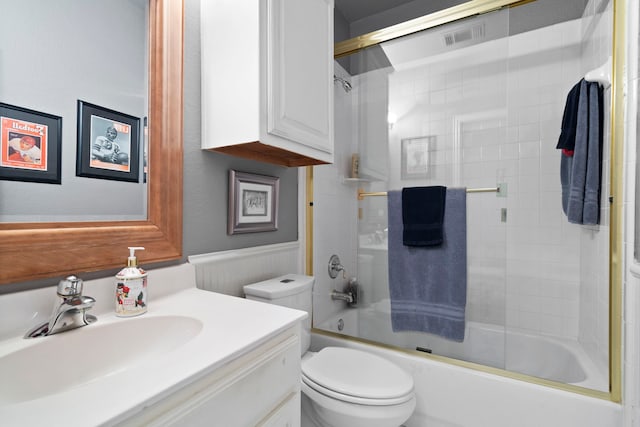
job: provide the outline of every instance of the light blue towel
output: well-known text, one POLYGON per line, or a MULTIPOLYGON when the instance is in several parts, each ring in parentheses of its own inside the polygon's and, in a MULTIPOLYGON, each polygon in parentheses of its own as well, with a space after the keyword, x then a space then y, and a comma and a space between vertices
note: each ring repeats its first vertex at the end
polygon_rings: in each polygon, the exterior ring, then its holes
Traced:
POLYGON ((402 195, 401 191, 388 191, 388 256, 392 327, 394 331, 418 331, 432 333, 456 341, 464 341, 467 282, 466 211, 466 189, 447 189, 445 214, 443 224, 443 242, 441 246, 421 247, 403 246, 402 195))
POLYGON ((568 194, 563 191, 563 208, 565 203, 564 198, 568 199, 566 203, 566 212, 569 222, 577 224, 595 225, 599 223, 599 203, 600 191, 602 128, 601 90, 598 83, 581 81, 578 107, 574 155, 571 160, 563 158, 561 162, 561 181, 563 185, 568 184, 568 194))

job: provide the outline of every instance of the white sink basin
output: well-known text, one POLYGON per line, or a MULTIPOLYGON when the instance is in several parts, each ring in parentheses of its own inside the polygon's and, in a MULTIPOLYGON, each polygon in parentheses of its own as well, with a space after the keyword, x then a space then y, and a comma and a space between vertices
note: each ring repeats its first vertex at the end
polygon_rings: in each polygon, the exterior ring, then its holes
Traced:
POLYGON ((122 319, 115 319, 110 323, 102 324, 98 322, 88 326, 46 337, 32 338, 33 345, 15 351, 0 358, 0 376, 2 383, 0 390, 0 406, 27 401, 62 392, 129 369, 131 376, 135 377, 137 369, 145 369, 144 362, 169 352, 183 345, 199 334, 203 326, 202 322, 191 317, 172 315, 122 319))

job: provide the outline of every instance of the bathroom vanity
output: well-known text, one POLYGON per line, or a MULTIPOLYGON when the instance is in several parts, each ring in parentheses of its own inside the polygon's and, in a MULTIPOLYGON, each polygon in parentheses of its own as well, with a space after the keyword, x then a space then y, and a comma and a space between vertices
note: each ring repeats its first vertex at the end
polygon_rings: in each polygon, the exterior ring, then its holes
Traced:
MULTIPOLYGON (((0 331, 0 376, 4 385, 0 389, 0 417, 3 425, 95 426, 198 426, 202 425, 239 426, 298 426, 300 422, 300 322, 307 316, 304 312, 196 289, 192 265, 149 271, 149 310, 145 315, 132 318, 117 318, 113 312, 112 279, 102 279, 85 283, 85 293, 103 304, 95 306, 96 323, 73 330, 45 337, 26 339, 21 335, 8 337, 5 324, 0 331)), ((37 323, 32 320, 50 309, 46 296, 54 297, 55 289, 48 288, 0 296, 0 308, 19 323, 37 323), (29 315, 18 315, 20 307, 34 300, 29 315)))

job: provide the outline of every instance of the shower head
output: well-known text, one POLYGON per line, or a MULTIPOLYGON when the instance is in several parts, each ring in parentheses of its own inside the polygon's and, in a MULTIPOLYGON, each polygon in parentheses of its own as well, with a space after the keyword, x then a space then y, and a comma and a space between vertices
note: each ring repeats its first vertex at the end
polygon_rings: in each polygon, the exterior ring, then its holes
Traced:
POLYGON ((335 75, 334 76, 334 83, 337 82, 339 82, 347 93, 351 91, 352 89, 352 87, 350 83, 344 79, 335 75))

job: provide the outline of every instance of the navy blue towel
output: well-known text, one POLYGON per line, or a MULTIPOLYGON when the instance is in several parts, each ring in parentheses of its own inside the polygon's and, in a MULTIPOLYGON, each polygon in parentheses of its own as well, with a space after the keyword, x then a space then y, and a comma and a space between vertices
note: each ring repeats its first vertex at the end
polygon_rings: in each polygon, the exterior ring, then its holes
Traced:
POLYGON ((584 79, 574 85, 568 94, 562 119, 561 132, 556 148, 559 149, 565 149, 573 152, 575 143, 578 112, 578 104, 580 96, 580 90, 581 84, 584 79))
POLYGON ((403 188, 402 193, 403 244, 407 246, 435 246, 443 244, 443 224, 445 209, 446 187, 442 186, 432 186, 428 187, 421 187, 403 188))

